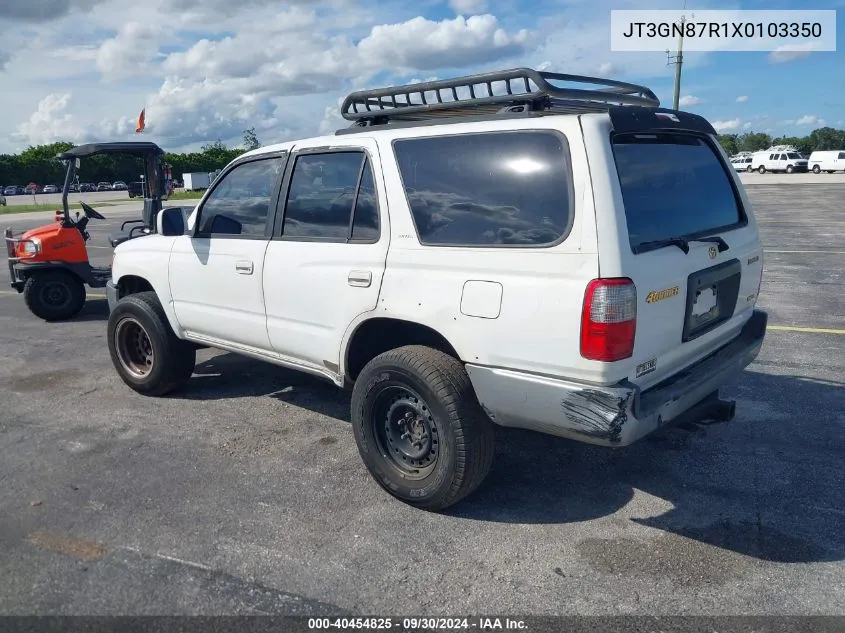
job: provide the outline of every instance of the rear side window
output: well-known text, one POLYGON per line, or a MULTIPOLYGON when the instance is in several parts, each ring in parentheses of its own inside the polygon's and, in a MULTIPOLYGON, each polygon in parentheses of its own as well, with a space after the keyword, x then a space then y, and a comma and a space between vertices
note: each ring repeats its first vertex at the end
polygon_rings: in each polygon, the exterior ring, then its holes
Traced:
POLYGON ((524 132, 469 134, 443 137, 394 141, 394 148, 407 198, 421 243, 429 245, 501 246, 547 246, 561 241, 569 233, 573 212, 569 149, 563 136, 551 132, 528 131, 524 132))
POLYGON ((288 238, 370 242, 379 240, 379 217, 377 197, 371 165, 365 153, 358 151, 307 154, 297 157, 288 194, 282 234, 288 238))
POLYGON ((631 248, 635 253, 648 249, 645 243, 673 237, 690 237, 703 235, 734 227, 744 222, 745 218, 729 176, 711 145, 701 137, 679 134, 633 134, 614 136, 613 149, 622 192, 631 248))

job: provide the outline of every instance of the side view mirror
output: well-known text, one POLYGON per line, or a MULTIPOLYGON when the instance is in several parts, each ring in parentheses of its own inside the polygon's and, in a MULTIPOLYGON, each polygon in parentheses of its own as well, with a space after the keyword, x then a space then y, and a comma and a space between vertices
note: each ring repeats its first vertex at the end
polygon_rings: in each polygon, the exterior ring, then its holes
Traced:
POLYGON ((156 222, 156 230, 158 234, 168 236, 176 236, 185 234, 185 217, 181 207, 164 208, 159 212, 156 222))
POLYGON ((75 161, 75 168, 78 169, 79 169, 81 164, 81 160, 80 158, 76 158, 75 161))

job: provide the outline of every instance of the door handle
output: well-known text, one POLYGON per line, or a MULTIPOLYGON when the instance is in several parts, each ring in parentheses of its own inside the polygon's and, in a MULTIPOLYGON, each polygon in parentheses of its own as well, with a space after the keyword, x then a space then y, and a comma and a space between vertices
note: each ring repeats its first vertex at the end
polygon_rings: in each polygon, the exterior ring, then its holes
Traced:
POLYGON ((369 287, 372 282, 372 273, 369 271, 351 271, 348 276, 348 283, 350 286, 361 287, 369 287))
POLYGON ((249 261, 242 260, 236 262, 235 267, 236 271, 240 274, 252 275, 253 270, 253 262, 249 261))

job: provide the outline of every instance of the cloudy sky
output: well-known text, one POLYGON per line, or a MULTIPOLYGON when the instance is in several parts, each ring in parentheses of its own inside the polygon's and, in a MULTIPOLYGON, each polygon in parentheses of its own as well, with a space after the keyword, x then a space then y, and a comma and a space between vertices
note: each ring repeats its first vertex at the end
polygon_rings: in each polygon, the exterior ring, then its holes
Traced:
MULTIPOLYGON (((18 151, 30 145, 61 140, 76 142, 130 138, 141 107, 147 108, 147 137, 169 150, 193 149, 218 138, 232 145, 240 143, 243 128, 253 127, 264 144, 333 130, 346 124, 337 116, 338 102, 352 89, 525 65, 563 72, 596 74, 647 84, 671 108, 673 76, 663 53, 610 53, 610 9, 644 8, 639 0, 355 0, 0 0, 0 152, 18 151)), ((689 53, 685 59, 682 108, 706 115, 720 130, 738 132, 751 128, 776 134, 804 134, 824 124, 845 128, 845 54, 838 52, 792 53, 689 53)), ((711 0, 694 4, 695 8, 800 9, 809 3, 796 0, 711 0)), ((647 8, 680 8, 683 0, 652 0, 647 8)), ((811 8, 845 8, 844 0, 822 0, 811 8)), ((841 13, 837 29, 841 43, 843 30, 841 13)))

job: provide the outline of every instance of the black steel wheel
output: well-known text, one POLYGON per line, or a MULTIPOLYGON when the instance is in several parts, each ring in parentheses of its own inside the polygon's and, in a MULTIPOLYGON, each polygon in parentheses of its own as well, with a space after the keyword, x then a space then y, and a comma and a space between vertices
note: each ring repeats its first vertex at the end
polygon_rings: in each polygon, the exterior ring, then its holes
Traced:
POLYGON ((384 353, 371 360, 360 373, 353 388, 351 414, 355 438, 361 457, 373 478, 390 494, 411 505, 430 510, 441 510, 460 501, 479 487, 491 468, 493 455, 494 426, 479 405, 468 376, 461 362, 450 355, 425 346, 405 346, 384 353))
POLYGON ((33 314, 49 322, 67 320, 77 315, 85 303, 86 295, 84 284, 76 275, 64 270, 53 270, 33 274, 27 280, 24 286, 23 292, 25 303, 33 314))
POLYGON ((426 402, 412 389, 406 386, 394 385, 383 390, 377 395, 373 407, 374 434, 379 449, 386 460, 397 472, 400 476, 410 480, 422 480, 435 468, 437 462, 439 437, 438 424, 426 402))
POLYGON ((108 345, 113 364, 124 383, 136 391, 146 395, 161 396, 180 388, 190 379, 195 365, 196 351, 192 344, 176 337, 155 292, 142 292, 121 298, 109 315, 107 334, 108 345))

